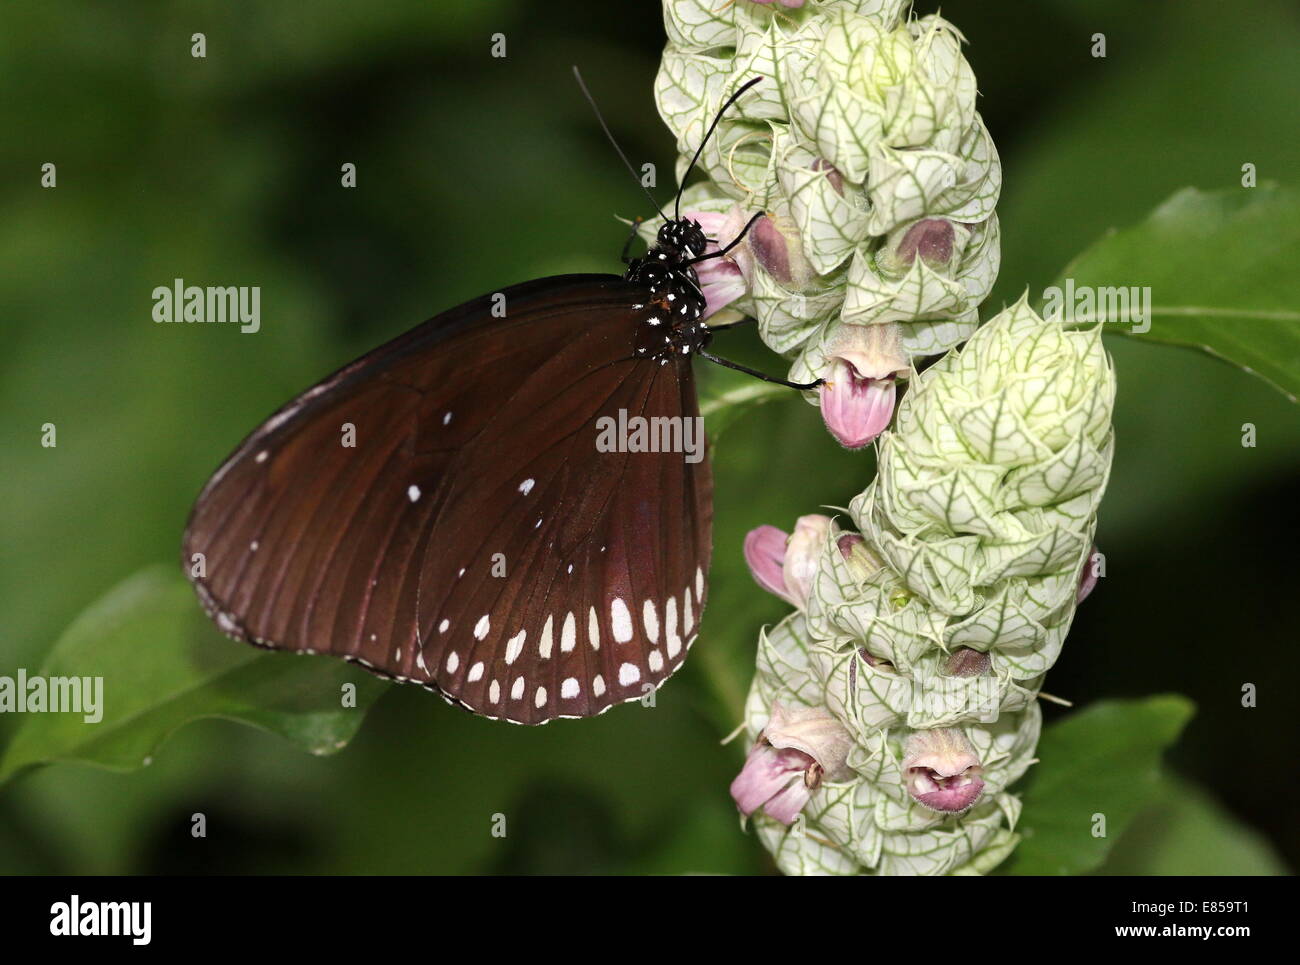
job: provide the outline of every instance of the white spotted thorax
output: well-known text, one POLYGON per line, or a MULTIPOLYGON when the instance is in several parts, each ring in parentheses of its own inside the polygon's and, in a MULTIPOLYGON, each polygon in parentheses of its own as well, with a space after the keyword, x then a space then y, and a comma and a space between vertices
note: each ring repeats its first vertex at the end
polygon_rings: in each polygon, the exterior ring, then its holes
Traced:
POLYGON ((692 262, 705 254, 707 240, 700 225, 687 217, 664 222, 658 229, 655 242, 644 256, 631 262, 624 278, 633 283, 645 286, 649 294, 648 302, 637 307, 646 311, 636 330, 634 351, 637 357, 655 360, 663 364, 674 358, 686 358, 706 347, 712 337, 702 319, 708 307, 692 262))
POLYGON ((1023 300, 985 323, 962 349, 952 351, 915 378, 891 429, 879 439, 879 474, 824 536, 804 606, 760 638, 755 678, 746 705, 746 730, 759 741, 775 706, 825 708, 851 733, 850 778, 813 789, 799 833, 760 812, 753 816, 757 833, 786 873, 921 874, 984 873, 1014 849, 1020 804, 1008 787, 1032 765, 1040 726, 1039 687, 1061 650, 1076 608, 1084 568, 1092 565, 1096 513, 1108 480, 1113 448, 1114 373, 1097 328, 1076 331, 1039 317, 1023 300), (932 759, 909 768, 907 751, 929 735, 943 736, 934 746, 962 746, 969 757, 956 775, 935 771, 932 759), (923 802, 967 789, 975 798, 951 813, 923 802), (861 541, 840 529, 855 523, 861 541))

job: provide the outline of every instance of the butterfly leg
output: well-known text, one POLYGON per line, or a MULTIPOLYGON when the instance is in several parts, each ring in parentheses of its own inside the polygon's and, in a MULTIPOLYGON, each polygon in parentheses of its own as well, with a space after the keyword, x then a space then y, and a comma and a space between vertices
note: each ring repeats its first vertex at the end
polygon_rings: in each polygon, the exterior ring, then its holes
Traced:
POLYGON ((742 372, 769 383, 781 385, 798 390, 810 390, 820 387, 825 381, 821 379, 805 384, 796 383, 783 379, 770 376, 742 364, 721 358, 706 351, 701 350, 696 353, 707 360, 725 367, 742 372))
POLYGON ((641 216, 636 216, 632 223, 632 228, 623 247, 621 255, 621 259, 624 264, 630 264, 633 259, 629 255, 630 249, 632 244, 636 238, 640 227, 644 220, 641 216))

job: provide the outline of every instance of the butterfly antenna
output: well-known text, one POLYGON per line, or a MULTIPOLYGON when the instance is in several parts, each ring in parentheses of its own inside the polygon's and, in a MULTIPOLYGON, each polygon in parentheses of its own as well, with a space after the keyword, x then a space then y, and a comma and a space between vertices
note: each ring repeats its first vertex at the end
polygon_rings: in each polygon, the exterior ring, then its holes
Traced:
POLYGON ((573 71, 575 79, 582 92, 592 109, 607 138, 637 183, 641 185, 652 205, 658 212, 664 221, 668 220, 659 204, 643 182, 628 158, 616 140, 600 111, 593 97, 585 84, 578 67, 574 64, 573 71))
POLYGON ((675 204, 675 219, 680 219, 680 205, 686 182, 698 162, 704 148, 713 134, 725 113, 745 92, 763 80, 763 76, 756 76, 737 89, 720 108, 706 132, 690 164, 684 173, 677 194, 675 204))

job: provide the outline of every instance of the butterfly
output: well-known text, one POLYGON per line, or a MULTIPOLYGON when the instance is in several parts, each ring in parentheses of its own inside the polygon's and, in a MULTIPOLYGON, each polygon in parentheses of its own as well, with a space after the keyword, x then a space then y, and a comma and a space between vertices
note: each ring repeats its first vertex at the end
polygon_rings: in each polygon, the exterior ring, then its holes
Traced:
MULTIPOLYGON (((696 638, 708 594, 713 487, 709 463, 663 446, 609 445, 611 427, 636 424, 686 433, 700 422, 692 358, 697 355, 767 378, 710 354, 705 301, 694 266, 729 249, 711 251, 700 224, 680 215, 680 191, 674 218, 665 217, 646 256, 629 260, 625 275, 565 275, 519 284, 442 313, 338 370, 281 407, 247 437, 213 474, 197 498, 184 533, 182 563, 208 616, 229 636, 264 648, 339 656, 384 676, 422 685, 476 714, 523 724, 592 716, 658 688, 682 663, 696 638)), ((733 93, 705 134, 706 142, 726 109, 760 77, 733 93)))

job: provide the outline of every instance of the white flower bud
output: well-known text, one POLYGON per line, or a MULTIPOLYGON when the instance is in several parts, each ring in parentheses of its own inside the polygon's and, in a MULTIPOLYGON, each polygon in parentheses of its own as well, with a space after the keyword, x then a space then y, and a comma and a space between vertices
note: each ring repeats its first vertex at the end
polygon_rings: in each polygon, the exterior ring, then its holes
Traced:
MULTIPOLYGON (((808 347, 838 324, 898 323, 903 372, 913 358, 945 351, 973 334, 977 307, 992 287, 998 268, 999 239, 993 211, 1002 179, 997 156, 975 109, 976 81, 961 51, 962 36, 940 16, 909 19, 907 0, 838 0, 790 5, 739 0, 720 9, 707 0, 664 0, 669 41, 655 88, 660 112, 678 140, 679 177, 728 95, 757 76, 763 79, 721 116, 716 132, 703 146, 699 163, 710 198, 728 198, 745 218, 760 210, 767 213, 730 260, 741 269, 748 290, 731 307, 755 317, 765 344, 780 354, 798 353, 791 379, 820 378, 825 359, 808 347), (951 240, 939 239, 934 223, 950 225, 951 240), (945 245, 951 256, 935 257, 945 245)), ((855 448, 875 436, 893 405, 888 386, 860 384, 862 371, 847 365, 838 374, 847 391, 824 400, 842 408, 826 421, 841 442, 855 448)))

